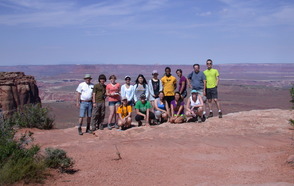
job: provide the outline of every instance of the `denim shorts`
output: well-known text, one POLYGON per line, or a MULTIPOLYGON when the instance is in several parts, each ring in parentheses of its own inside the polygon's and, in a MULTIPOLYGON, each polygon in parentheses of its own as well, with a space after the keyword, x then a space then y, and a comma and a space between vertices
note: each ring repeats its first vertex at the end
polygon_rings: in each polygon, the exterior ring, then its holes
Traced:
POLYGON ((81 102, 80 105, 80 117, 92 117, 92 102, 81 102))
POLYGON ((121 102, 119 101, 110 101, 109 104, 109 106, 117 106, 121 105, 121 102))

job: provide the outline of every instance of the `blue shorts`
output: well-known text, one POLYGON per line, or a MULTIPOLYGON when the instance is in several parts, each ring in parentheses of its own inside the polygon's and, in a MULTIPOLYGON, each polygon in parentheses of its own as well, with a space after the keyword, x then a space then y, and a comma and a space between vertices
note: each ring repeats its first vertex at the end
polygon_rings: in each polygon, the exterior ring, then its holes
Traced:
POLYGON ((80 105, 80 117, 92 117, 92 109, 93 105, 92 107, 92 102, 81 102, 80 105))
POLYGON ((109 106, 117 106, 121 105, 121 102, 119 101, 110 101, 109 104, 109 106))

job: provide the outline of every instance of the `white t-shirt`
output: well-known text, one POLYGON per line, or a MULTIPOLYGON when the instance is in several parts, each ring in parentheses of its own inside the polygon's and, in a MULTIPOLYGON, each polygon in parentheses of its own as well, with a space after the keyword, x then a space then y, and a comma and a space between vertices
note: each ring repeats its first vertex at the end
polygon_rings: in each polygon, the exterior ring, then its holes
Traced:
POLYGON ((130 101, 133 99, 134 93, 133 85, 130 85, 128 89, 125 84, 123 86, 122 84, 121 91, 121 97, 127 97, 127 100, 130 101))
POLYGON ((93 100, 92 99, 92 95, 94 86, 95 85, 91 83, 89 84, 85 83, 87 82, 84 82, 80 83, 76 90, 77 92, 81 93, 80 100, 87 101, 93 100))

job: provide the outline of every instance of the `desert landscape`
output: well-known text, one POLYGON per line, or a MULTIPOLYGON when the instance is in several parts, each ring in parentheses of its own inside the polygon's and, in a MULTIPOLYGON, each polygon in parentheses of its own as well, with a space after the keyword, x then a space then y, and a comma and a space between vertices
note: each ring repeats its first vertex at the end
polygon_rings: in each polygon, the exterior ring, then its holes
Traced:
MULTIPOLYGON (((124 75, 130 75, 133 83, 139 73, 145 74, 146 79, 150 79, 152 70, 156 69, 163 74, 165 65, 63 65, 41 66, 1 66, 0 71, 20 71, 35 77, 39 88, 39 93, 43 106, 48 106, 55 116, 55 130, 22 129, 20 133, 29 130, 34 132, 35 143, 40 144, 42 148, 51 147, 57 147, 66 150, 69 156, 75 159, 74 174, 61 174, 53 171, 53 176, 46 181, 45 185, 241 185, 245 184, 256 185, 294 185, 294 169, 292 164, 287 163, 287 159, 294 154, 294 130, 290 130, 289 119, 294 117, 294 112, 291 108, 289 88, 294 85, 294 64, 224 64, 213 66, 220 71, 219 95, 224 115, 222 119, 216 117, 210 118, 205 123, 188 123, 177 125, 166 123, 158 126, 144 127, 137 127, 137 123, 133 122, 133 127, 125 131, 108 130, 98 131, 93 134, 86 134, 79 136, 76 127, 78 112, 74 102, 76 95, 75 90, 79 82, 83 81, 84 74, 89 73, 93 75, 93 83, 97 83, 98 74, 104 73, 108 76, 114 73, 118 78, 118 82, 123 83, 124 75), (117 158, 120 152, 121 159, 117 158)), ((192 64, 190 65, 170 65, 174 76, 176 69, 181 68, 186 76, 192 69, 192 64)), ((202 65, 201 70, 206 69, 202 65)))

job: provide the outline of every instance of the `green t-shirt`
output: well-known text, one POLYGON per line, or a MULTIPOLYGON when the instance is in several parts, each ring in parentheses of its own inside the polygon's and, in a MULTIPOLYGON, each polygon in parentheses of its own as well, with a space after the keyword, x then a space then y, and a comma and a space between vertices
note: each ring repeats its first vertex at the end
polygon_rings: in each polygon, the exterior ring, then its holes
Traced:
POLYGON ((217 86, 217 78, 219 75, 219 73, 217 69, 212 69, 208 70, 208 69, 204 71, 204 73, 206 77, 206 88, 213 88, 217 86))
POLYGON ((93 89, 93 93, 95 93, 95 101, 96 103, 100 103, 105 101, 106 85, 103 85, 99 83, 97 84, 95 84, 93 89))
POLYGON ((141 101, 137 101, 135 105, 135 109, 139 109, 140 112, 144 114, 146 114, 147 109, 153 108, 152 107, 149 101, 147 101, 143 104, 141 101))

